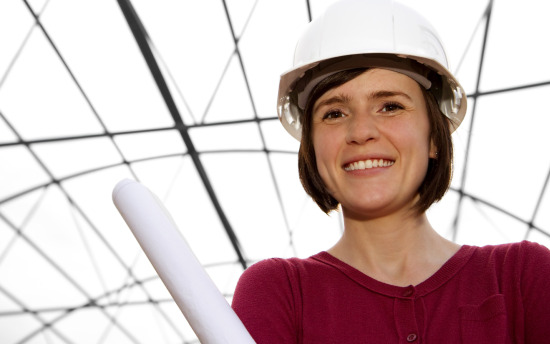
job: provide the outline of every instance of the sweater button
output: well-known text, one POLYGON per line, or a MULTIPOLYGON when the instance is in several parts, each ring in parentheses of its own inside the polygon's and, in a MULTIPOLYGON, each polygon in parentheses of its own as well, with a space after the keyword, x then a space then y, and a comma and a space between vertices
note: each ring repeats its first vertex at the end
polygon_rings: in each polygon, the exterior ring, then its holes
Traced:
POLYGON ((413 333, 412 333, 408 335, 406 339, 409 342, 413 342, 417 339, 417 335, 413 333))
POLYGON ((410 297, 414 294, 414 290, 415 291, 413 286, 411 286, 407 287, 403 292, 402 295, 405 297, 410 297))

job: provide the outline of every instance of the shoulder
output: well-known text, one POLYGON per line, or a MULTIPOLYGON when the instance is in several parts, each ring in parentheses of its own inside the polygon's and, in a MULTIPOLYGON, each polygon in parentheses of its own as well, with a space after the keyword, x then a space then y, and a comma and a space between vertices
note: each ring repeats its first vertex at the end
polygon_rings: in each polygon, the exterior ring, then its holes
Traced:
POLYGON ((253 310, 261 313, 264 306, 269 303, 272 308, 277 303, 290 303, 292 292, 285 268, 283 266, 284 259, 272 258, 257 262, 246 269, 239 278, 233 297, 232 306, 242 319, 244 312, 249 313, 253 310))
POLYGON ((244 282, 263 283, 261 282, 272 281, 291 281, 305 277, 305 275, 317 274, 317 271, 325 269, 328 267, 319 257, 323 256, 324 253, 320 253, 307 258, 271 258, 259 261, 255 263, 245 270, 241 276, 240 281, 244 282))
POLYGON ((279 258, 271 258, 257 262, 246 269, 241 276, 237 284, 232 302, 232 307, 257 343, 296 343, 297 330, 300 326, 301 320, 301 299, 300 278, 301 272, 311 264, 311 258, 302 259, 294 258, 283 259, 279 258))
POLYGON ((308 266, 312 264, 312 257, 304 259, 294 258, 271 258, 262 260, 255 263, 246 269, 239 278, 235 292, 236 296, 239 297, 245 293, 248 297, 255 295, 261 298, 267 294, 285 294, 292 293, 292 289, 296 288, 296 286, 300 278, 301 271, 305 270, 308 266))
POLYGON ((550 251, 547 247, 535 242, 523 241, 515 245, 518 246, 518 250, 526 259, 539 258, 546 257, 546 258, 550 257, 550 251))
POLYGON ((477 247, 475 257, 475 266, 486 272, 490 269, 496 272, 497 277, 504 278, 512 278, 508 282, 519 283, 521 289, 525 291, 532 287, 541 288, 550 287, 550 250, 546 247, 536 242, 524 241, 520 242, 490 246, 477 247))
POLYGON ((237 297, 244 294, 248 297, 259 293, 266 294, 272 293, 272 291, 278 289, 282 283, 287 284, 287 275, 283 266, 282 259, 276 258, 272 258, 260 261, 248 267, 241 275, 236 286, 235 295, 237 297))
POLYGON ((495 245, 482 246, 477 248, 477 254, 486 258, 499 260, 499 261, 512 263, 515 262, 527 262, 538 261, 542 264, 546 263, 550 265, 550 250, 546 247, 538 243, 525 240, 520 242, 495 245))
POLYGON ((470 246, 469 250, 473 253, 461 276, 470 275, 477 279, 477 276, 487 276, 492 275, 502 283, 508 284, 529 283, 536 279, 540 279, 544 278, 550 281, 550 250, 546 247, 538 243, 527 241, 521 241, 521 242, 482 246, 470 246), (539 276, 544 272, 547 276, 539 276))
POLYGON ((550 328, 548 324, 550 320, 550 314, 548 310, 550 306, 550 268, 550 249, 538 243, 527 241, 501 245, 482 247, 477 249, 496 263, 499 276, 505 276, 501 285, 501 291, 505 296, 514 318, 520 324, 518 328, 524 327, 525 343, 539 343, 542 338, 548 338, 550 334, 550 328))
POLYGON ((294 271, 304 264, 305 259, 291 258, 269 258, 257 262, 246 269, 240 277, 240 281, 251 282, 273 281, 275 279, 286 279, 290 278, 294 271))

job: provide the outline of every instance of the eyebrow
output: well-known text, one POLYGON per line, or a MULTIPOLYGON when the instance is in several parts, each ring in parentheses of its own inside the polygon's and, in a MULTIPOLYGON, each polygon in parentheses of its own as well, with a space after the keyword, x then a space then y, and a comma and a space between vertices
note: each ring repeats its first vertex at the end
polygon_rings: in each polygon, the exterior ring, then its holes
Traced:
MULTIPOLYGON (((314 106, 312 113, 315 113, 320 107, 335 104, 345 104, 350 103, 352 99, 349 95, 343 94, 339 94, 323 100, 314 106)), ((409 95, 403 92, 399 91, 380 90, 380 91, 371 92, 367 95, 367 99, 371 100, 389 97, 401 96, 411 101, 413 100, 409 95)))
POLYGON ((350 102, 351 102, 351 97, 347 95, 343 94, 339 94, 332 97, 323 100, 314 106, 312 114, 313 113, 315 113, 320 107, 325 106, 342 103, 346 104, 350 102))

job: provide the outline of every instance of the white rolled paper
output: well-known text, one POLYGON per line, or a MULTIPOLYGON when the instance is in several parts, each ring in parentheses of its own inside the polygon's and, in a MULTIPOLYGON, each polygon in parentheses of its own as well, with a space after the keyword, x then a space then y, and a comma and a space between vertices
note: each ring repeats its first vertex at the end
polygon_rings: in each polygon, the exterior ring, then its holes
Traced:
POLYGON ((133 180, 123 179, 115 186, 112 196, 114 204, 129 227, 154 268, 202 344, 251 344, 255 343, 242 323, 206 272, 186 242, 163 204, 151 191, 141 184, 133 180))

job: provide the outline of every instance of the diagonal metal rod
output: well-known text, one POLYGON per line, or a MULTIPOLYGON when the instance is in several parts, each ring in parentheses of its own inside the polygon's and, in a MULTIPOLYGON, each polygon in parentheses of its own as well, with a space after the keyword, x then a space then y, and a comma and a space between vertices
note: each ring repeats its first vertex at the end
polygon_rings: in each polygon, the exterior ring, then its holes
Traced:
POLYGON ((247 266, 239 241, 226 216, 220 204, 204 167, 201 161, 188 132, 188 128, 184 123, 155 57, 149 44, 149 39, 145 29, 141 21, 129 0, 118 0, 119 5, 134 36, 144 58, 149 68, 163 98, 183 140, 185 145, 209 196, 236 253, 239 261, 244 270, 247 266))
MULTIPOLYGON (((32 7, 27 0, 23 0, 30 13, 34 18, 35 24, 43 34, 50 46, 54 51, 62 65, 68 73, 74 84, 90 109, 96 119, 106 134, 108 132, 107 128, 96 109, 91 100, 78 80, 66 60, 61 53, 61 52, 41 22, 38 14, 34 12, 32 7)), ((125 161, 125 157, 116 141, 111 138, 111 142, 123 161, 125 161)), ((128 164, 126 164, 135 180, 139 180, 132 167, 128 164)))
MULTIPOLYGON (((183 129, 175 125, 171 126, 131 130, 115 131, 93 134, 85 134, 70 136, 51 137, 51 138, 25 140, 18 135, 17 140, 0 143, 0 148, 10 146, 23 145, 30 146, 36 144, 84 139, 101 138, 106 137, 111 138, 116 136, 136 134, 149 133, 163 131, 179 130, 183 129)), ((267 121, 279 121, 279 117, 274 116, 270 117, 237 120, 213 122, 190 125, 186 125, 187 129, 230 125, 252 123, 259 123, 267 121)), ((2 119, 8 127, 15 133, 17 132, 4 116, 0 109, 0 123, 2 119)))
MULTIPOLYGON (((29 316, 29 315, 43 325, 44 328, 47 328, 54 334, 63 342, 68 344, 72 344, 74 343, 54 326, 49 326, 48 320, 45 320, 39 312, 30 312, 27 306, 19 299, 0 284, 0 295, 2 295, 6 298, 10 300, 21 308, 21 311, 4 312, 0 313, 0 317, 3 316, 29 316)), ((65 312, 65 309, 60 310, 65 312)))
POLYGON ((308 22, 311 22, 312 20, 312 18, 311 5, 309 0, 306 0, 306 4, 308 16, 308 22))
MULTIPOLYGON (((288 217, 283 202, 279 184, 275 175, 273 164, 268 151, 264 134, 259 121, 257 121, 257 127, 263 149, 266 155, 266 159, 270 173, 274 189, 288 234, 293 252, 296 256, 296 251, 293 242, 293 234, 289 224, 288 217)), ((239 47, 239 41, 240 37, 237 37, 229 12, 226 0, 222 0, 222 1, 228 22, 231 34, 233 38, 235 46, 235 51, 243 76, 255 119, 259 118, 257 110, 244 64, 239 47)), ((255 4, 247 18, 247 23, 252 15, 255 8, 255 4)))
MULTIPOLYGON (((118 255, 111 247, 101 234, 82 210, 73 200, 60 182, 46 166, 29 144, 24 144, 21 136, 15 128, 4 118, 5 122, 17 137, 17 142, 23 143, 26 147, 28 151, 51 179, 51 184, 57 184, 59 188, 75 211, 79 213, 82 217, 90 226, 90 227, 103 242, 106 246, 128 271, 128 276, 134 278, 133 274, 118 255)), ((75 85, 82 95, 100 124, 104 130, 104 134, 108 134, 107 129, 86 93, 84 91, 68 64, 44 27, 40 21, 39 16, 30 5, 27 0, 22 0, 35 20, 35 25, 40 29, 47 41, 53 49, 64 67, 69 74, 75 85)), ((139 343, 139 340, 128 331, 113 317, 105 310, 102 307, 100 310, 109 320, 110 325, 116 327, 127 336, 129 340, 135 343, 139 343)), ((138 179, 131 166, 124 157, 117 144, 110 135, 107 135, 122 158, 123 162, 129 169, 133 176, 138 179)), ((45 326, 30 333, 18 343, 24 343, 38 334, 46 327, 51 327, 54 323, 54 319, 45 326)), ((167 320, 167 316, 163 310, 157 307, 158 312, 167 320)), ((55 263, 53 259, 49 257, 45 257, 47 262, 58 268, 51 263, 55 263)), ((73 280, 63 271, 62 275, 67 278, 72 284, 73 280)), ((16 235, 23 238, 22 231, 18 229, 16 235)), ((36 251, 39 247, 36 243, 32 242, 32 246, 36 251)), ((75 285, 79 291, 83 292, 83 289, 79 286, 75 285)), ((148 297, 150 296, 147 290, 143 290, 148 297)), ((88 299, 90 299, 89 295, 85 294, 88 299)), ((71 310, 65 314, 70 314, 71 310)), ((177 328, 172 326, 177 332, 177 328)), ((169 325, 172 322, 168 321, 169 325)))
MULTIPOLYGON (((456 241, 458 231, 459 221, 463 203, 467 172, 469 165, 469 157, 474 126, 477 104, 477 97, 473 97, 473 108, 472 108, 470 125, 468 138, 466 146, 462 176, 458 192, 459 192, 459 198, 457 204, 454 221, 453 222, 453 229, 452 240, 456 241)), ((487 43, 493 5, 493 0, 490 0, 485 11, 485 18, 486 18, 484 35, 483 40, 476 84, 475 89, 475 94, 479 93, 481 77, 483 66, 487 43)))
MULTIPOLYGON (((14 230, 19 237, 25 242, 67 281, 67 282, 88 299, 88 301, 93 302, 91 295, 89 295, 82 285, 81 285, 51 257, 47 255, 45 251, 40 248, 36 243, 25 234, 14 224, 3 215, 0 212, 0 220, 13 230, 14 230)), ((140 341, 129 331, 123 326, 104 309, 100 308, 100 310, 110 321, 113 324, 126 335, 128 339, 134 343, 140 343, 140 341)), ((20 339, 17 343, 22 344, 30 340, 46 328, 52 328, 56 320, 51 320, 47 322, 43 322, 43 326, 28 333, 24 338, 20 339)), ((65 313, 61 317, 70 314, 73 310, 68 308, 65 313)))
POLYGON ((540 192, 536 205, 529 223, 529 226, 524 239, 527 240, 529 235, 531 231, 535 226, 534 225, 535 219, 536 219, 545 194, 550 182, 550 168, 547 174, 547 175, 540 192))

